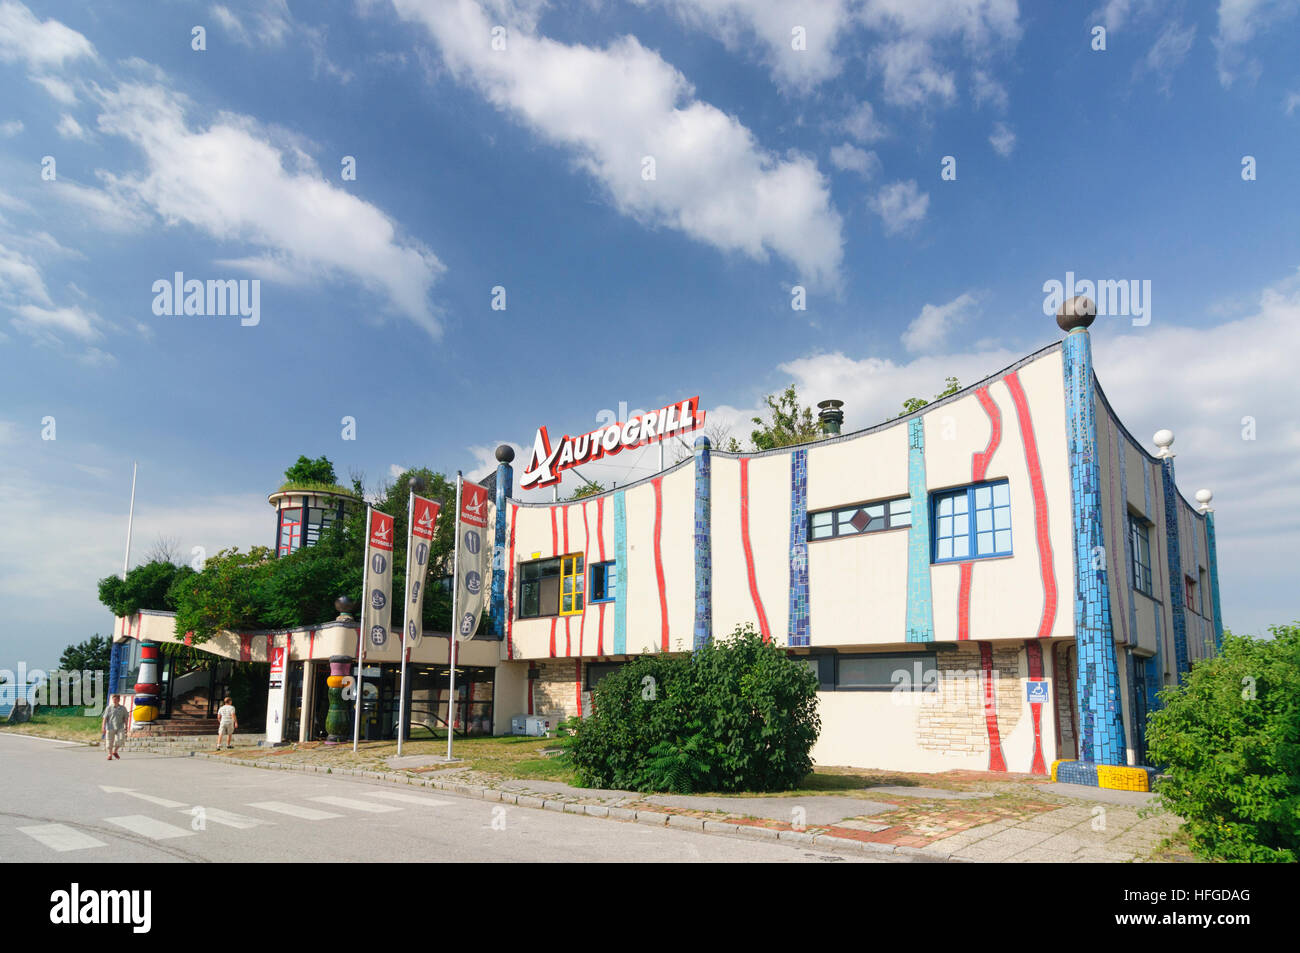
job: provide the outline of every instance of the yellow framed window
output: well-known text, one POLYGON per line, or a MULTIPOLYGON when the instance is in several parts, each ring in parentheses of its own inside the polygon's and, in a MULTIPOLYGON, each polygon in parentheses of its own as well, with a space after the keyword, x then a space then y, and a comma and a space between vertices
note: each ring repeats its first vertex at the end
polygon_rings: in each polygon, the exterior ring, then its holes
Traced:
POLYGON ((585 578, 584 559, 582 555, 561 557, 560 615, 579 615, 584 609, 584 582, 585 578))

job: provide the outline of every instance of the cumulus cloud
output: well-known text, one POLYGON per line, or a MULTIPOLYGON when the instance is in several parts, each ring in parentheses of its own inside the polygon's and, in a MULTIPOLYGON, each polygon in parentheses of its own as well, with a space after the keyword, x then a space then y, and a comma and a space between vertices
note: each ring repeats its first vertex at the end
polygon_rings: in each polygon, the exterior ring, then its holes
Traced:
POLYGON ((888 136, 888 129, 876 118, 873 106, 869 101, 863 101, 840 123, 840 128, 850 136, 863 144, 869 144, 888 136))
POLYGON ((1218 24, 1214 42, 1217 52, 1218 74, 1222 87, 1229 88, 1241 72, 1253 78, 1259 74, 1260 67, 1257 61, 1247 56, 1246 47, 1263 29, 1289 21, 1300 9, 1300 0, 1220 0, 1218 8, 1218 24))
POLYGON ((883 187, 869 202, 869 207, 881 217, 886 234, 895 234, 909 231, 924 219, 928 209, 929 195, 920 191, 915 180, 893 182, 883 187))
POLYGON ((285 0, 262 0, 247 9, 245 13, 249 25, 227 6, 220 4, 214 5, 210 12, 222 28, 238 42, 247 46, 258 44, 269 46, 281 46, 291 27, 292 19, 285 0))
POLYGON ((453 0, 434 10, 415 0, 394 0, 401 17, 421 24, 440 48, 444 63, 457 79, 478 89, 489 101, 553 143, 573 152, 578 167, 600 182, 617 210, 649 225, 670 227, 718 249, 765 261, 772 252, 794 265, 804 281, 837 284, 843 253, 842 220, 831 202, 828 182, 810 157, 792 152, 782 156, 761 147, 752 132, 734 117, 699 99, 681 73, 630 35, 602 47, 564 44, 538 34, 520 11, 490 18, 474 0, 453 0), (506 50, 494 50, 483 40, 504 17, 508 29, 506 50), (648 176, 646 157, 654 158, 654 177, 648 176))
POLYGON ((9 138, 17 135, 23 131, 24 125, 21 120, 10 120, 0 123, 0 137, 9 138))
POLYGON ((908 326, 901 336, 902 343, 909 352, 918 353, 933 351, 947 341, 952 330, 975 314, 978 299, 975 294, 967 292, 942 305, 925 304, 920 313, 908 326))
POLYGON ((866 179, 872 178, 881 171, 881 163, 876 153, 858 148, 847 142, 833 147, 830 151, 830 160, 832 165, 839 170, 856 172, 866 179))
POLYGON ((41 21, 22 3, 6 0, 0 3, 0 62, 22 62, 30 71, 39 71, 51 68, 61 68, 66 63, 83 57, 94 58, 96 54, 93 46, 85 36, 53 19, 41 21))
POLYGON ((1163 92, 1168 93, 1171 87, 1172 75, 1185 60, 1193 45, 1197 28, 1195 24, 1184 26, 1180 20, 1172 20, 1165 25, 1147 54, 1135 67, 1135 77, 1147 72, 1155 75, 1158 88, 1163 92))
POLYGON ((990 144, 997 153, 1004 158, 1010 156, 1015 147, 1017 139, 1016 135, 1006 123, 1000 121, 995 123, 993 131, 989 137, 990 144))
POLYGON ((88 141, 90 137, 88 131, 84 129, 76 119, 69 114, 63 113, 55 129, 60 136, 66 139, 72 139, 84 141, 88 141))

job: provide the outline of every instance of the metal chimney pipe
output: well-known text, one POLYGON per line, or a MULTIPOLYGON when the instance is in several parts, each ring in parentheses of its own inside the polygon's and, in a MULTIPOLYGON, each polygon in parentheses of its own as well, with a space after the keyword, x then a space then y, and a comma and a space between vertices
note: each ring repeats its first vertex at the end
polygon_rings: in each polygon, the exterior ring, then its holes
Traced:
POLYGON ((844 415, 841 409, 844 402, 836 399, 827 399, 818 403, 819 413, 819 420, 823 434, 828 436, 840 434, 844 415))

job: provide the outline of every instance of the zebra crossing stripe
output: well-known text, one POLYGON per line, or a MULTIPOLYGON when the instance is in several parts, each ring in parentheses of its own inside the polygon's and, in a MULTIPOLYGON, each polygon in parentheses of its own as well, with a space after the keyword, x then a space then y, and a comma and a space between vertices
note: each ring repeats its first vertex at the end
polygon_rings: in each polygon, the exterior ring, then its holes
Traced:
POLYGON ((254 808, 282 814, 306 820, 320 820, 341 817, 342 815, 280 801, 264 801, 251 803, 247 806, 254 808))
POLYGON ((402 809, 391 805, 380 804, 337 796, 319 796, 311 798, 311 800, 337 807, 372 813, 380 813, 398 811, 402 809))
POLYGON ((193 836, 196 832, 186 828, 181 828, 144 815, 128 815, 104 819, 108 822, 153 840, 162 840, 193 836))
POLYGON ((104 842, 66 825, 58 824, 49 824, 16 828, 19 832, 23 833, 54 851, 63 852, 106 846, 104 842))
POLYGON ((179 812, 192 817, 202 817, 204 821, 238 829, 247 829, 272 822, 257 819, 219 809, 218 808, 187 808, 179 812), (201 809, 202 813, 198 813, 201 809))
POLYGON ((430 797, 396 792, 382 791, 373 792, 365 792, 368 796, 381 798, 429 807, 444 806, 451 802, 430 797))

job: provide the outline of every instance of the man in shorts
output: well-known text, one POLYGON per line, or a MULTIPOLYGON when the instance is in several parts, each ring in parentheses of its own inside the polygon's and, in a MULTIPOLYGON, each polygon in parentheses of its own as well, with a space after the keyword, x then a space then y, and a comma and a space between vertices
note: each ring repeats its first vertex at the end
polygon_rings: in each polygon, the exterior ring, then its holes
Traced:
POLYGON ((223 738, 227 748, 233 748, 233 734, 237 728, 236 710, 233 705, 231 697, 226 696, 217 713, 219 721, 218 748, 222 747, 223 738))
POLYGON ((120 696, 113 694, 110 698, 110 705, 105 709, 102 726, 108 760, 120 759, 119 748, 124 743, 128 719, 128 711, 119 701, 120 696))

